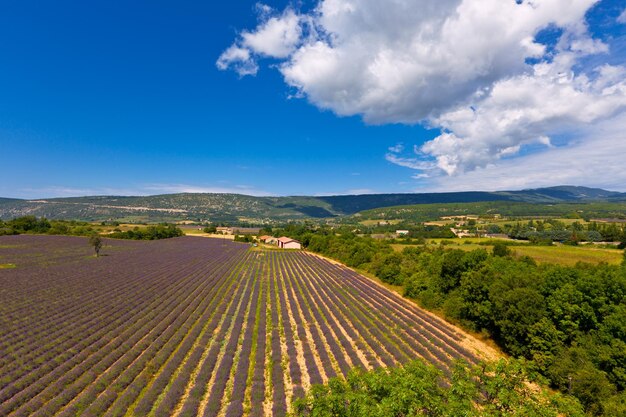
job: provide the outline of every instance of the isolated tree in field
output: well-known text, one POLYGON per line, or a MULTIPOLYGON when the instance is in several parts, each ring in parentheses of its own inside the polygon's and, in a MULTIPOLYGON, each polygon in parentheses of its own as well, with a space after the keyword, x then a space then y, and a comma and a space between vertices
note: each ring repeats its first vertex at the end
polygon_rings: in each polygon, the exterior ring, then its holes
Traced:
POLYGON ((494 256, 505 257, 510 255, 511 253, 510 249, 508 248, 506 244, 500 242, 496 242, 493 247, 493 254, 494 256))
POLYGON ((102 241, 99 235, 92 235, 89 240, 89 244, 94 247, 94 251, 95 251, 97 257, 99 256, 99 252, 102 246, 102 241))

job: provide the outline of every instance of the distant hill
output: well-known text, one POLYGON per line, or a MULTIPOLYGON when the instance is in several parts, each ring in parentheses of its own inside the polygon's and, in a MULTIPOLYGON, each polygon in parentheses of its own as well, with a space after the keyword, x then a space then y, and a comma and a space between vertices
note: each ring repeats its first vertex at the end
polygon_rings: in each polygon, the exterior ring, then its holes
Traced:
POLYGON ((617 199, 626 199, 626 193, 613 192, 595 188, 572 186, 556 186, 544 188, 516 191, 499 192, 499 194, 510 197, 510 199, 525 202, 537 202, 541 203, 553 201, 558 202, 593 201, 617 199))
POLYGON ((577 219, 626 219, 626 201, 578 201, 542 203, 532 203, 506 200, 502 201, 459 203, 406 205, 400 206, 379 208, 362 211, 351 216, 347 220, 354 223, 366 221, 374 221, 379 222, 392 220, 396 221, 421 222, 436 220, 449 216, 477 215, 482 216, 493 216, 497 215, 504 218, 524 218, 551 217, 577 219))
POLYGON ((21 201, 23 200, 11 198, 4 198, 0 197, 0 204, 4 203, 17 202, 21 201))
POLYGON ((449 193, 431 193, 409 194, 378 194, 356 195, 348 195, 319 197, 317 198, 329 204, 333 211, 343 214, 352 214, 362 211, 377 208, 404 205, 443 203, 458 203, 484 201, 489 201, 510 200, 508 196, 500 195, 496 193, 484 192, 451 192, 449 193))
POLYGON ((547 204, 562 202, 626 201, 626 194, 591 188, 571 186, 559 186, 546 188, 515 191, 491 192, 459 192, 437 193, 346 195, 314 197, 310 196, 258 197, 236 194, 187 193, 147 196, 97 196, 27 200, 0 198, 0 220, 26 215, 44 216, 53 219, 71 219, 93 221, 112 220, 142 222, 174 221, 185 220, 223 222, 246 221, 256 223, 266 223, 308 218, 324 218, 354 214, 361 211, 396 206, 441 203, 462 203, 504 201, 547 204))

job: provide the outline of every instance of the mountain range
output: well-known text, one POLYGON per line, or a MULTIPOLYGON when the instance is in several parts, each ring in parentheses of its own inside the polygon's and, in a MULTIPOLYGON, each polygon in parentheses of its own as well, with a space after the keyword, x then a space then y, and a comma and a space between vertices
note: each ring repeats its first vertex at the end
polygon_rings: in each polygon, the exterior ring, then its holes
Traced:
POLYGON ((10 198, 0 198, 0 219, 9 219, 25 215, 43 216, 52 219, 68 219, 92 221, 114 220, 136 222, 180 221, 184 220, 201 221, 267 223, 309 218, 324 218, 350 215, 365 210, 394 206, 441 203, 462 203, 500 201, 535 203, 539 204, 589 202, 626 202, 626 193, 614 192, 601 189, 576 186, 557 186, 553 187, 512 191, 484 192, 477 191, 434 193, 340 195, 332 196, 307 196, 259 197, 237 194, 189 193, 146 196, 95 196, 25 200, 10 198))

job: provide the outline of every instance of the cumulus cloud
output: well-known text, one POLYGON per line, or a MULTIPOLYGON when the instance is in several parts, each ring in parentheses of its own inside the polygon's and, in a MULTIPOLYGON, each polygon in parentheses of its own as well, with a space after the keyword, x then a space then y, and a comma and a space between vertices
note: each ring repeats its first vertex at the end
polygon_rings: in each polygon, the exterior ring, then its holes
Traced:
POLYGON ((617 21, 620 23, 622 23, 626 24, 626 9, 618 16, 617 21))
POLYGON ((255 53, 277 58, 285 58, 293 51, 301 36, 300 19, 292 10, 288 9, 280 17, 271 17, 254 31, 250 32, 244 32, 242 35, 242 45, 255 53))
POLYGON ((430 179, 418 191, 460 191, 469 189, 490 191, 501 190, 509 190, 550 186, 557 184, 568 184, 602 188, 610 190, 626 192, 626 172, 623 160, 626 153, 626 134, 623 129, 626 124, 626 115, 623 114, 613 119, 603 121, 580 132, 569 146, 548 148, 543 151, 522 156, 514 160, 504 160, 499 163, 476 169, 461 176, 440 175, 430 179))
POLYGON ((403 149, 392 147, 386 155, 388 162, 420 171, 418 177, 434 177, 440 172, 456 176, 524 155, 524 150, 553 147, 553 137, 571 135, 580 129, 617 116, 626 109, 626 69, 622 66, 606 64, 587 69, 581 64, 587 57, 610 54, 608 45, 592 37, 587 29, 585 15, 598 0, 402 0, 319 0, 313 11, 304 14, 289 8, 280 13, 266 9, 258 27, 251 32, 244 31, 217 63, 220 68, 232 68, 246 76, 246 68, 255 68, 258 59, 265 56, 280 60, 278 68, 287 84, 317 107, 331 110, 341 116, 361 115, 366 122, 376 124, 392 123, 421 124, 441 131, 440 135, 416 148, 412 155, 402 155, 403 149), (537 36, 543 29, 558 29, 559 38, 553 46, 539 43, 537 36))
POLYGON ((232 68, 242 76, 249 75, 255 75, 258 71, 258 66, 256 62, 252 57, 250 50, 234 45, 233 45, 223 52, 219 58, 216 64, 219 69, 224 70, 232 68))
POLYGON ((232 68, 242 76, 257 74, 258 67, 255 56, 263 56, 275 58, 286 58, 293 52, 300 41, 302 30, 300 23, 300 17, 291 9, 286 9, 280 16, 271 16, 272 10, 268 5, 258 5, 261 22, 254 31, 245 31, 240 34, 240 39, 223 52, 218 59, 217 67, 222 70, 232 68))
POLYGON ((496 82, 489 94, 475 110, 461 105, 433 119, 435 123, 446 131, 433 140, 424 144, 419 150, 422 155, 435 157, 439 168, 451 175, 483 167, 505 156, 517 154, 524 145, 538 144, 550 146, 549 134, 561 134, 572 133, 580 128, 611 117, 626 109, 626 68, 605 65, 597 70, 594 79, 589 79, 587 75, 575 75, 570 69, 558 62, 535 65, 533 74, 522 75, 496 82))
POLYGON ((301 45, 281 68, 286 81, 319 107, 330 109, 341 115, 361 114, 370 123, 417 123, 448 108, 452 104, 466 101, 468 97, 505 76, 521 73, 527 68, 526 59, 542 57, 545 47, 535 42, 534 37, 540 30, 552 24, 572 27, 578 24, 595 0, 526 1, 519 4, 513 1, 489 0, 469 0, 423 1, 417 7, 415 1, 399 0, 390 3, 373 0, 324 0, 317 7, 316 22, 320 32, 328 36, 301 45))

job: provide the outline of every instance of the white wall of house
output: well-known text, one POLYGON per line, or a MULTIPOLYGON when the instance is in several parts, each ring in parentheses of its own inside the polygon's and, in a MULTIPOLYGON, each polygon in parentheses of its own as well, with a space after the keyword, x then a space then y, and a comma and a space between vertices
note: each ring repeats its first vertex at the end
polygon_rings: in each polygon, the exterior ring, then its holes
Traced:
POLYGON ((301 245, 299 242, 291 241, 292 242, 282 243, 281 241, 282 248, 287 249, 301 249, 301 245))

